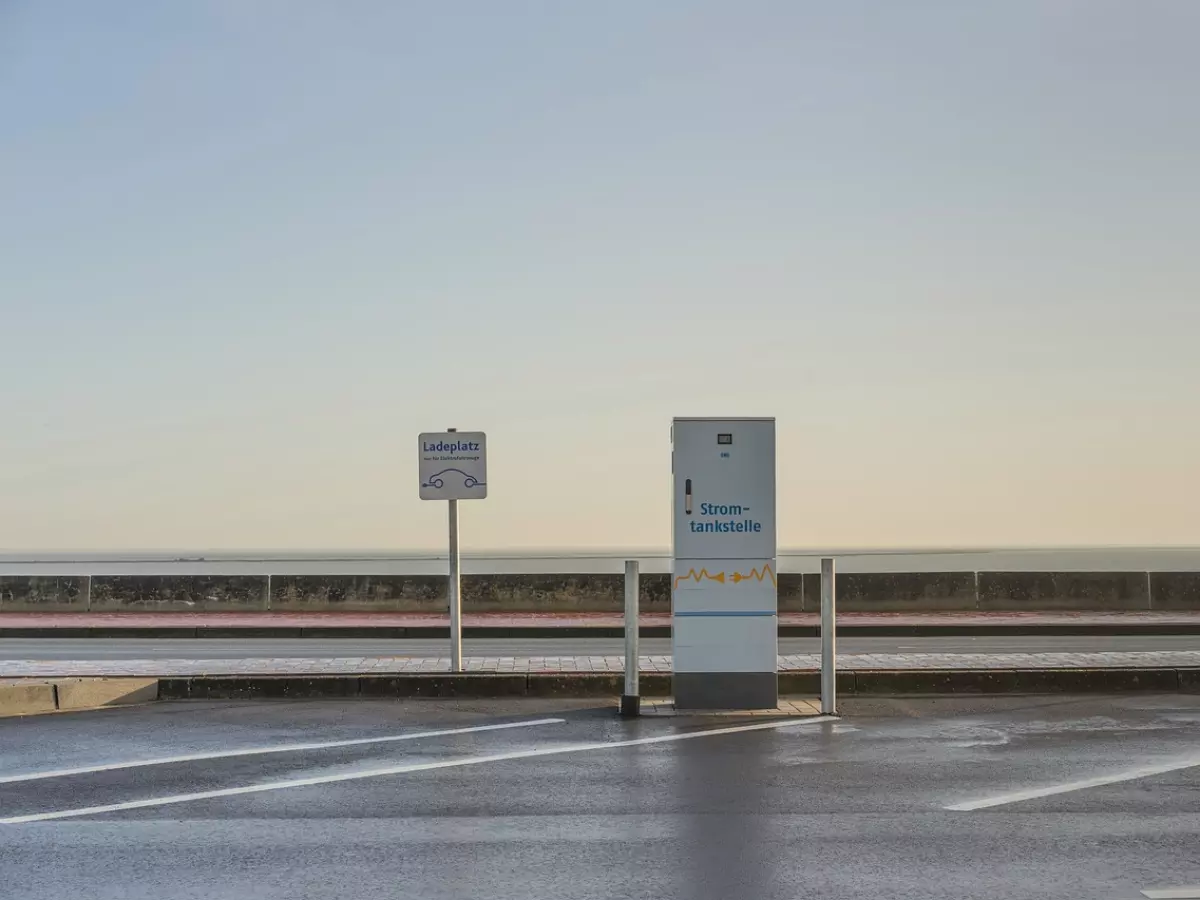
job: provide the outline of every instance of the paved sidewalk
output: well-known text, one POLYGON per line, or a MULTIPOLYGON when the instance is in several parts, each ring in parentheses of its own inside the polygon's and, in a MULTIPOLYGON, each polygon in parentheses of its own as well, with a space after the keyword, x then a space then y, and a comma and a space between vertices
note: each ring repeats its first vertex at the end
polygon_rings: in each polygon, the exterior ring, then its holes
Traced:
MULTIPOLYGON (((716 710, 703 710, 703 716, 710 717, 744 718, 748 716, 756 718, 788 717, 808 717, 821 715, 820 698, 807 699, 795 698, 780 699, 775 709, 746 710, 742 709, 716 710)), ((640 715, 644 717, 689 717, 697 715, 697 711, 689 709, 676 710, 673 698, 647 698, 640 699, 640 715)))
MULTIPOLYGON (((65 661, 18 660, 0 661, 0 678, 11 677, 251 675, 402 674, 449 672, 449 658, 379 657, 119 660, 87 660, 65 661)), ((1200 668, 1200 651, 1180 651, 972 654, 948 653, 878 654, 839 654, 838 668, 853 671, 876 670, 975 670, 1091 668, 1200 668)), ((623 655, 576 657, 561 656, 477 657, 464 659, 464 669, 469 672, 492 673, 526 673, 621 672, 624 668, 623 655)), ((820 654, 796 654, 778 657, 779 671, 808 671, 820 669, 820 654)), ((670 655, 640 656, 639 671, 655 673, 671 673, 670 655)))

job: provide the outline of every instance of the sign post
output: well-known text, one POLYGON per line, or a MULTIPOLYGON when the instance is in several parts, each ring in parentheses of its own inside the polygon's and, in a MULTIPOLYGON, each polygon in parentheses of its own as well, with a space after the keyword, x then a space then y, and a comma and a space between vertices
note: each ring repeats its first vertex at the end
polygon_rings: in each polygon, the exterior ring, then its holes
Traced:
POLYGON ((451 672, 462 672, 461 603, 461 570, 457 499, 448 499, 449 542, 448 547, 448 599, 450 626, 450 644, 451 672))
POLYGON ((461 499, 483 499, 487 497, 486 436, 483 432, 460 432, 452 428, 442 433, 423 433, 419 435, 419 458, 420 498, 424 500, 448 500, 449 545, 448 550, 448 589, 450 628, 451 672, 462 672, 462 632, 460 579, 461 569, 457 502, 461 499))

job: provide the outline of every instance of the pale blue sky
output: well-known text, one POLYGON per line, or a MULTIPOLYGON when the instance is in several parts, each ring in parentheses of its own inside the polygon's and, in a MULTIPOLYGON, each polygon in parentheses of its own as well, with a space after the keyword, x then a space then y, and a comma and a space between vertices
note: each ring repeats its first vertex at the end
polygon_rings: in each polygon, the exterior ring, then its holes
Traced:
POLYGON ((1013 0, 1004 3, 613 0, 606 2, 34 2, 0 3, 0 549, 439 547, 445 507, 417 500, 416 433, 451 426, 489 432, 491 498, 464 509, 465 547, 666 546, 669 542, 668 426, 672 415, 778 416, 781 545, 1200 543, 1200 168, 1200 5, 1189 1, 1013 0))

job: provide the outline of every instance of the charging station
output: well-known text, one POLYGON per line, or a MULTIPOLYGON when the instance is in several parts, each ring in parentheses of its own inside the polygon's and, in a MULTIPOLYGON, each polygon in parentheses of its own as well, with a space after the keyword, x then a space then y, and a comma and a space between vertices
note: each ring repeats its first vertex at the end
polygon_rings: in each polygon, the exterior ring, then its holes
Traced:
POLYGON ((674 696, 677 709, 771 709, 778 705, 777 651, 776 500, 775 424, 774 418, 675 418, 672 429, 673 511, 672 627, 674 696))

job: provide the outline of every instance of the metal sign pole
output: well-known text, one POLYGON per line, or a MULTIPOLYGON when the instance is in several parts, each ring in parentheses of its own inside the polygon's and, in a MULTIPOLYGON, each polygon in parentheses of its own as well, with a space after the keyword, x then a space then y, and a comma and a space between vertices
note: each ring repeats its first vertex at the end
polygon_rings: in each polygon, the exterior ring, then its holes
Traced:
MULTIPOLYGON (((460 564, 458 513, 458 499, 449 499, 448 504, 449 538, 448 587, 450 630, 450 671, 457 673, 462 671, 462 642, 460 564)), ((457 430, 449 427, 448 432, 453 433, 457 430)))
POLYGON ((836 610, 835 561, 831 558, 822 558, 821 563, 821 640, 822 644, 821 671, 821 714, 836 715, 836 610))

